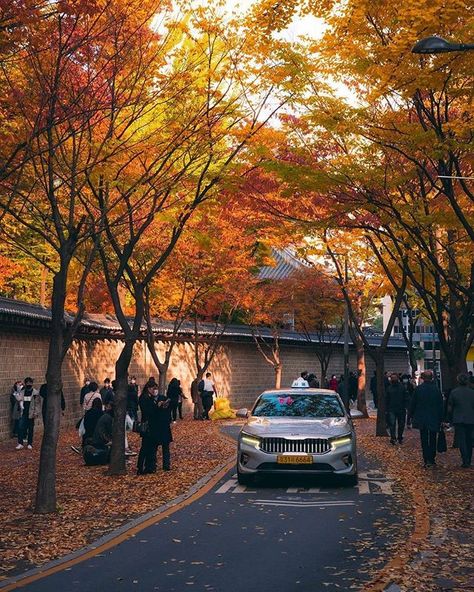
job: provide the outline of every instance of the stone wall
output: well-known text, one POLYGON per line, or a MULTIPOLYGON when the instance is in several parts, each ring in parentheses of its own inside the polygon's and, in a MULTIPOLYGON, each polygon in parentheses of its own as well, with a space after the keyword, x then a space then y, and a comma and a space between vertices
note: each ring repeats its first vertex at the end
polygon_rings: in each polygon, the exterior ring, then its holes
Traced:
MULTIPOLYGON (((244 342, 223 342, 210 367, 220 395, 228 396, 234 408, 250 406, 261 391, 274 386, 274 372, 258 351, 252 341, 244 342)), ((0 439, 8 438, 10 430, 10 409, 9 394, 15 381, 31 375, 35 380, 35 385, 38 389, 44 379, 47 360, 48 337, 44 335, 9 333, 0 333, 0 439)), ((63 371, 64 392, 67 406, 62 422, 64 426, 73 425, 80 416, 79 393, 86 376, 101 384, 105 377, 114 378, 114 365, 122 346, 119 340, 84 338, 75 341, 66 358, 63 371)), ((281 345, 281 355, 283 363, 282 385, 287 386, 303 370, 313 371, 320 377, 318 360, 307 345, 281 345)), ((168 380, 175 376, 180 379, 185 392, 189 397, 189 386, 194 376, 194 351, 191 343, 180 343, 176 347, 171 361, 168 380)), ((135 374, 141 386, 151 374, 157 378, 158 374, 144 343, 137 343, 129 374, 135 374)), ((407 371, 406 351, 393 349, 386 355, 386 370, 407 371)), ((341 374, 343 370, 342 346, 330 362, 329 373, 341 374)), ((371 359, 367 357, 367 377, 371 376, 374 367, 371 359)), ((351 368, 355 368, 355 357, 351 351, 351 368)), ((185 409, 191 407, 190 398, 185 404, 185 409)), ((41 419, 37 426, 41 430, 41 419)), ((158 350, 164 347, 160 344, 158 350)))

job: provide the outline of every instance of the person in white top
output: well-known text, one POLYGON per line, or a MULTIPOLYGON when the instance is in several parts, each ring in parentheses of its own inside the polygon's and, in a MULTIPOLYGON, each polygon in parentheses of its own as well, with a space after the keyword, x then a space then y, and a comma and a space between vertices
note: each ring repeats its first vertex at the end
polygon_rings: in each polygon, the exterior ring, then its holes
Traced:
POLYGON ((301 373, 300 377, 294 380, 292 384, 292 388, 308 388, 309 384, 307 380, 306 380, 308 373, 305 371, 301 373))
POLYGON ((207 371, 205 378, 199 383, 198 388, 202 399, 203 409, 203 419, 209 420, 209 412, 212 406, 213 402, 213 397, 217 395, 217 391, 216 387, 214 383, 211 379, 211 373, 207 371))
POLYGON ((89 385, 89 391, 84 397, 83 405, 83 409, 84 413, 92 408, 93 401, 97 398, 102 398, 98 389, 98 384, 95 382, 91 382, 89 385))

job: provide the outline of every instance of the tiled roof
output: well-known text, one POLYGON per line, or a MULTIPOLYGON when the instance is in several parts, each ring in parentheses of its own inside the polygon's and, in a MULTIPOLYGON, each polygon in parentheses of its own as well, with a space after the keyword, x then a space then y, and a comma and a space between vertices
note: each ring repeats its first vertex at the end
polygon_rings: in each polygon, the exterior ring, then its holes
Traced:
POLYGON ((300 260, 288 249, 280 249, 272 248, 271 251, 275 264, 261 267, 258 273, 258 278, 264 280, 280 280, 288 278, 295 272, 305 268, 305 264, 300 260))
MULTIPOLYGON (((32 328, 43 330, 48 327, 51 319, 51 313, 49 309, 37 305, 15 300, 0 297, 0 329, 7 329, 14 330, 19 327, 32 328)), ((78 333, 79 335, 92 334, 103 336, 120 336, 121 328, 117 320, 112 315, 92 314, 86 314, 81 322, 78 333)), ((200 322, 198 327, 199 333, 202 337, 210 337, 216 333, 220 333, 228 340, 240 340, 247 341, 253 338, 252 328, 245 325, 230 325, 218 327, 213 323, 200 322)), ((281 330, 279 334, 281 343, 308 343, 308 337, 295 331, 281 330)), ((173 325, 172 321, 155 320, 153 324, 153 330, 156 335, 165 338, 173 332, 173 325)), ((178 335, 182 338, 194 334, 194 323, 184 321, 178 331, 178 335)), ((381 343, 382 335, 370 329, 367 336, 370 344, 376 346, 381 343)), ((389 341, 389 348, 406 349, 404 341, 396 337, 391 337, 389 341)), ((271 339, 272 335, 271 329, 264 327, 258 327, 258 334, 262 337, 271 339)), ((319 343, 318 335, 314 334, 309 336, 313 343, 319 343)), ((331 339, 332 343, 343 344, 343 337, 336 340, 331 339)), ((72 322, 73 317, 67 313, 66 318, 67 323, 72 322)))

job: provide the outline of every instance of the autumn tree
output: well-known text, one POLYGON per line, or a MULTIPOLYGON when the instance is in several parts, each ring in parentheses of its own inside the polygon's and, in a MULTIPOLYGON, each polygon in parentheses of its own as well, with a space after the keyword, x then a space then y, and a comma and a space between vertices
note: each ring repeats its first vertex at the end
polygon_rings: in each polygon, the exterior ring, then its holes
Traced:
MULTIPOLYGON (((280 60, 275 64, 271 60, 255 61, 254 49, 255 33, 236 19, 230 22, 212 7, 198 10, 181 22, 178 33, 162 49, 160 55, 164 62, 154 62, 154 71, 147 70, 148 76, 164 82, 151 92, 153 105, 147 112, 147 125, 127 132, 133 132, 144 147, 99 176, 90 178, 90 186, 95 199, 90 211, 98 210, 96 217, 105 227, 99 239, 99 254, 116 315, 124 333, 125 345, 116 365, 116 412, 110 469, 113 474, 125 473, 124 438, 124 423, 128 367, 136 340, 140 337, 145 308, 145 297, 148 287, 161 271, 175 248, 190 220, 204 203, 219 202, 219 191, 231 182, 237 171, 232 165, 250 140, 268 121, 285 98, 278 99, 268 111, 263 111, 278 81, 287 75, 280 60), (132 303, 131 320, 121 301, 119 291, 124 284, 127 288, 132 303), (117 221, 122 219, 126 222, 116 232, 117 221), (153 250, 141 248, 153 243, 153 250)), ((113 138, 119 128, 115 119, 110 132, 113 138)))

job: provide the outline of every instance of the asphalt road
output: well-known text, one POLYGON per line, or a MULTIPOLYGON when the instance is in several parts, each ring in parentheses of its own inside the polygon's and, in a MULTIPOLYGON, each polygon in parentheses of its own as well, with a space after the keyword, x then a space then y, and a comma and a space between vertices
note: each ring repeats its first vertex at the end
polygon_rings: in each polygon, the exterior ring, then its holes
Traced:
MULTIPOLYGON (((141 591, 182 592, 186 590, 205 592, 307 592, 358 590, 367 578, 366 568, 368 562, 376 563, 382 551, 399 535, 405 535, 400 517, 401 509, 395 483, 367 461, 363 455, 359 455, 360 485, 348 488, 329 481, 314 478, 265 480, 249 488, 237 485, 235 471, 229 472, 211 491, 195 502, 103 554, 21 588, 29 592, 94 592, 141 591)), ((227 428, 235 433, 236 428, 227 428)))

